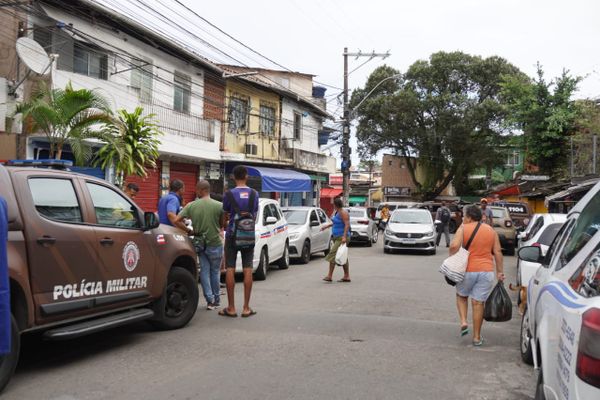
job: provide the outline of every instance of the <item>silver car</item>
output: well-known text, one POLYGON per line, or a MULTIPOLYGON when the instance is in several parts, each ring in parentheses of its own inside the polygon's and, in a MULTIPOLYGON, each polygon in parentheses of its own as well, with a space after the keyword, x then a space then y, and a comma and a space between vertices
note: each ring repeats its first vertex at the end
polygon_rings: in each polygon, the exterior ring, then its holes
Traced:
POLYGON ((354 244, 357 243, 364 243, 368 246, 371 247, 373 243, 376 243, 378 239, 379 230, 375 221, 369 217, 367 208, 359 207, 351 207, 346 209, 349 214, 351 229, 350 243, 354 244))
POLYGON ((397 209, 391 214, 389 222, 384 232, 384 252, 388 253, 394 250, 414 250, 425 251, 431 254, 436 254, 435 235, 435 228, 431 213, 425 209, 397 209))
POLYGON ((312 254, 320 252, 328 253, 331 247, 331 235, 332 231, 331 227, 324 228, 331 222, 322 209, 314 207, 288 207, 282 209, 288 224, 289 236, 289 246, 290 258, 300 259, 301 262, 305 264, 309 262, 312 254))

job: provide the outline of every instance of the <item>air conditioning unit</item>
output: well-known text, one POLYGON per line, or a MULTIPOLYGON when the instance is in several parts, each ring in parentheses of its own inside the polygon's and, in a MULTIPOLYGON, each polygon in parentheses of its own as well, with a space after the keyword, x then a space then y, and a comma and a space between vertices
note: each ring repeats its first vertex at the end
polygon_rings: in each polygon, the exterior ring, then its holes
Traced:
POLYGON ((245 147, 245 154, 248 155, 257 155, 258 146, 255 144, 246 144, 245 147))

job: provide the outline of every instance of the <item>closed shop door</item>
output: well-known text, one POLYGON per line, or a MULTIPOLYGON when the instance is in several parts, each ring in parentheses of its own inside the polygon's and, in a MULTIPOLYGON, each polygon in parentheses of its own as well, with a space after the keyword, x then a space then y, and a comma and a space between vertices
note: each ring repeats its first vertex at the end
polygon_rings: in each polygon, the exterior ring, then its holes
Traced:
POLYGON ((199 166, 194 164, 180 163, 170 162, 170 180, 178 179, 182 180, 185 186, 184 201, 184 205, 192 201, 196 198, 195 191, 195 187, 198 180, 198 176, 199 166))
POLYGON ((140 189, 134 201, 145 211, 151 211, 156 212, 161 190, 160 184, 161 170, 162 166, 160 160, 157 160, 157 165, 155 169, 148 168, 146 171, 148 175, 144 178, 137 176, 129 176, 125 179, 125 183, 136 183, 140 189))

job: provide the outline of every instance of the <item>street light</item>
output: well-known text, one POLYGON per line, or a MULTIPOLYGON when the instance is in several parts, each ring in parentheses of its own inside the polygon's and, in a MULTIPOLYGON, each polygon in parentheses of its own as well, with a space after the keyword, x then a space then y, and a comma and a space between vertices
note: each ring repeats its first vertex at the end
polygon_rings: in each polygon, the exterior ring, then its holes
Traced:
POLYGON ((352 116, 355 112, 364 102, 377 88, 387 80, 400 78, 403 74, 395 74, 383 79, 375 85, 367 95, 350 111, 350 115, 349 116, 352 120, 352 116))

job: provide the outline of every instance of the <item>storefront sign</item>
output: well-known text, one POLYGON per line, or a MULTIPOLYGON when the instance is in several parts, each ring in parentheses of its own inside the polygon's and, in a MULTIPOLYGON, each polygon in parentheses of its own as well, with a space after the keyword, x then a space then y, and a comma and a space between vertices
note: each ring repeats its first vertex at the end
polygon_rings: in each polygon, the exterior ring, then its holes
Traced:
POLYGON ((412 190, 408 187, 384 187, 384 195, 389 196, 410 196, 412 190))
POLYGON ((550 180, 550 177, 546 175, 522 175, 521 178, 521 180, 528 181, 546 181, 550 180))
POLYGON ((329 185, 333 185, 331 186, 338 185, 342 185, 343 183, 343 175, 341 174, 330 174, 329 177, 329 185))

